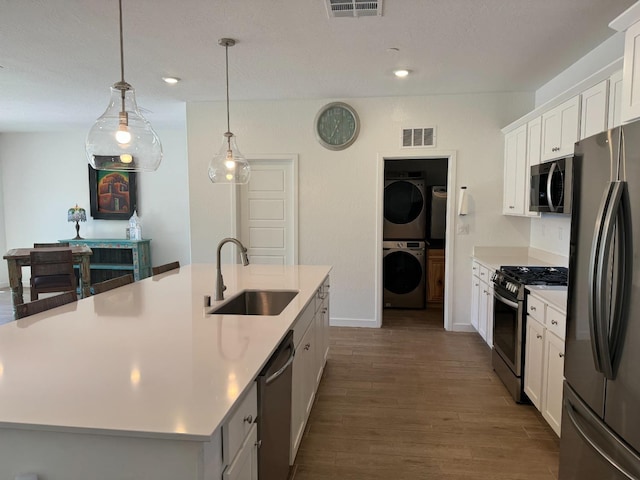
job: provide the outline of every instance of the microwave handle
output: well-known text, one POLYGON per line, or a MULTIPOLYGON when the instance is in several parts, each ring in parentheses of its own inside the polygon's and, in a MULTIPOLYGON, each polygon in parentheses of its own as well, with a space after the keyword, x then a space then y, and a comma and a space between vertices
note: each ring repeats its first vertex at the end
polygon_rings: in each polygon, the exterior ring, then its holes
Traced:
POLYGON ((553 176, 557 167, 557 163, 555 161, 550 167, 547 178, 546 193, 548 205, 551 212, 555 212, 558 208, 553 204, 551 187, 552 187, 552 182, 553 176))

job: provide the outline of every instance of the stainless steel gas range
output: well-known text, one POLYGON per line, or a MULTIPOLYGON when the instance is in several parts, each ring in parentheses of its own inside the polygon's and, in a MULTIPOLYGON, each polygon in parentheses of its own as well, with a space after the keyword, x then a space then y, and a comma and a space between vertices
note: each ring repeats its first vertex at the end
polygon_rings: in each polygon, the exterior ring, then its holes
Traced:
POLYGON ((567 267, 517 266, 503 266, 492 275, 494 290, 493 346, 492 357, 492 366, 517 403, 529 402, 523 390, 524 362, 524 352, 526 329, 526 285, 567 285, 567 267))

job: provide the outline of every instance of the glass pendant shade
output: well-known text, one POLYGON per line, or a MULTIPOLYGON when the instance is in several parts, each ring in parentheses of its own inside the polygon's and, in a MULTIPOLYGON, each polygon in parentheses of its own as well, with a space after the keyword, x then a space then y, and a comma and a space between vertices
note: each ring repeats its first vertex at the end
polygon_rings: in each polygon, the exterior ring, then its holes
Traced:
POLYGON ((250 176, 250 169, 249 164, 245 158, 238 149, 235 139, 236 137, 230 132, 226 132, 224 136, 223 142, 221 147, 217 154, 213 157, 209 165, 208 172, 208 176, 213 183, 242 184, 247 184, 250 176))
POLYGON ((134 89, 126 83, 118 82, 111 89, 111 99, 106 111, 96 121, 88 133, 86 140, 86 152, 89 162, 95 169, 102 170, 147 172, 157 170, 163 157, 162 145, 158 136, 149 123, 139 111, 136 102, 134 89))

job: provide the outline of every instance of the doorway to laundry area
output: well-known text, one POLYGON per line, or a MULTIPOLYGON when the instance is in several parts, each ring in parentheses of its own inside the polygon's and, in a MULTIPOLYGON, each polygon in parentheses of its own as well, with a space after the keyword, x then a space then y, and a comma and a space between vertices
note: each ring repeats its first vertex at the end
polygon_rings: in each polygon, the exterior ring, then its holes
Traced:
POLYGON ((452 154, 426 157, 383 158, 382 173, 383 180, 380 210, 381 222, 380 315, 380 324, 406 314, 415 319, 424 317, 425 322, 433 322, 434 318, 440 319, 440 324, 446 328, 448 312, 447 303, 447 259, 448 249, 451 245, 447 218, 453 203, 448 194, 452 181, 452 154))

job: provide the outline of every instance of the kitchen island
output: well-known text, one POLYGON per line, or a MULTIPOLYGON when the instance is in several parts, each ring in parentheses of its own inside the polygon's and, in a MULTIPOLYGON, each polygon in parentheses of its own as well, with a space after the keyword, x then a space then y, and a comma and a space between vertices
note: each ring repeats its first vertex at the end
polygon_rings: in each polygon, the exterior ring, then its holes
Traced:
POLYGON ((215 284, 215 265, 191 265, 33 316, 0 327, 0 477, 8 479, 25 472, 36 472, 41 480, 164 479, 219 479, 221 452, 220 428, 288 331, 313 300, 331 269, 327 266, 224 265, 222 269, 227 287, 226 298, 243 289, 288 289, 300 291, 279 316, 206 315, 204 297, 213 295, 215 284))

